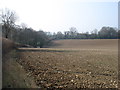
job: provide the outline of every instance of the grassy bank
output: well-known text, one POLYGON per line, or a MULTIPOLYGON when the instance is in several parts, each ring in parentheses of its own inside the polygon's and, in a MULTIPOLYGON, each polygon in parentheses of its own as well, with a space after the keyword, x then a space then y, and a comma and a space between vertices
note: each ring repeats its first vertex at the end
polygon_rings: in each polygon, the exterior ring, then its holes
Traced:
POLYGON ((12 51, 8 53, 3 57, 3 63, 2 61, 3 70, 2 68, 3 74, 3 88, 33 88, 33 87, 35 88, 36 86, 34 82, 31 77, 28 77, 23 67, 17 62, 18 56, 16 50, 12 50, 12 51))

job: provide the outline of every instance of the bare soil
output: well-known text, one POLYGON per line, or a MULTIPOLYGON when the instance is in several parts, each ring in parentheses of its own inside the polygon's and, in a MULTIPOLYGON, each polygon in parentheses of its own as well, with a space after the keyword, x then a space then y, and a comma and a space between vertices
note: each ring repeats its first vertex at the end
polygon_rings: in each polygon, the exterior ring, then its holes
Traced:
POLYGON ((19 48, 19 57, 17 60, 26 71, 28 76, 33 77, 35 82, 36 83, 38 87, 43 88, 89 88, 118 88, 118 48, 117 50, 118 45, 117 40, 57 40, 59 41, 54 41, 55 45, 50 48, 19 48))

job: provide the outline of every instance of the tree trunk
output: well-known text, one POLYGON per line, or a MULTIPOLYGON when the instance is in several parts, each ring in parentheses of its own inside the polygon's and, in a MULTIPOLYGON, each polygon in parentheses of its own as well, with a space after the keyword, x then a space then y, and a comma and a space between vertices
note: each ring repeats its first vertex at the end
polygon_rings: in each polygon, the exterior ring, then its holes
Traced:
POLYGON ((8 35, 5 35, 5 38, 8 38, 8 35))

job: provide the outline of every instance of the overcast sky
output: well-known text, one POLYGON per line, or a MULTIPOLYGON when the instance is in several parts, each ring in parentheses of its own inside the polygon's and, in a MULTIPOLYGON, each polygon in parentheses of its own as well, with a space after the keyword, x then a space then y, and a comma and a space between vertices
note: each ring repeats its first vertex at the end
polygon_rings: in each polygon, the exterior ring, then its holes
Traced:
POLYGON ((94 30, 95 28, 99 30, 104 26, 118 27, 118 0, 98 0, 92 1, 94 0, 89 0, 89 2, 84 0, 0 0, 0 9, 8 8, 15 11, 19 17, 19 19, 17 23, 18 24, 24 23, 28 25, 27 26, 32 28, 36 30, 40 30, 41 29, 45 31, 54 32, 61 31, 63 32, 69 30, 70 27, 76 27, 79 33, 80 32, 85 32, 94 30))

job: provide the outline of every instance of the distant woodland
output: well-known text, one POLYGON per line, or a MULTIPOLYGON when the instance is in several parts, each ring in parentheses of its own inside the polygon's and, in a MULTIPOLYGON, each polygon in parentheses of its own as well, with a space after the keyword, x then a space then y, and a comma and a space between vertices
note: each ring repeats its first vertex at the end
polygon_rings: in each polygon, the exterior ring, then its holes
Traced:
POLYGON ((53 34, 50 32, 45 32, 42 30, 37 31, 31 28, 28 28, 25 24, 17 25, 14 23, 16 22, 18 18, 15 12, 8 9, 7 10, 2 12, 0 16, 1 20, 2 18, 2 23, 0 25, 2 28, 2 37, 4 37, 14 41, 15 42, 22 44, 29 45, 33 47, 39 47, 41 48, 45 46, 46 45, 50 44, 52 40, 67 39, 116 39, 120 38, 120 30, 117 29, 117 28, 105 26, 103 28, 102 26, 100 30, 94 29, 93 31, 89 32, 79 33, 76 27, 70 27, 69 30, 64 31, 64 33, 63 33, 60 31, 56 33, 53 33, 53 34))

